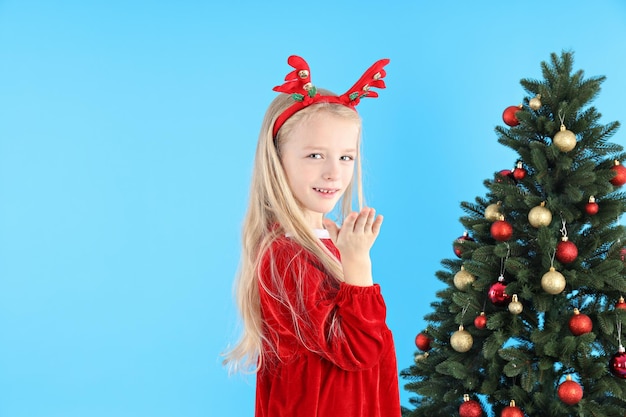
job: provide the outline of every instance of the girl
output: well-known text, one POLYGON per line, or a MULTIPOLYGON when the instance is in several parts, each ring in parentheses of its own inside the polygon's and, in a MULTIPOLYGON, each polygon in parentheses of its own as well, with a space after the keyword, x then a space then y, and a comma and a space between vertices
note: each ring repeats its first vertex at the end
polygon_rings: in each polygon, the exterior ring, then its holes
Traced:
POLYGON ((379 233, 383 218, 368 207, 351 213, 351 204, 354 198, 362 207, 360 151, 361 121, 355 109, 361 98, 379 96, 371 88, 384 88, 384 67, 390 60, 381 60, 374 64, 349 91, 339 97, 311 84, 309 66, 301 57, 291 56, 287 62, 295 69, 287 75, 285 84, 273 89, 282 93, 271 104, 264 118, 256 153, 249 207, 243 227, 243 252, 237 284, 238 300, 244 323, 242 340, 227 354, 226 362, 255 368, 257 372, 255 417, 400 417, 400 409, 396 361, 392 335, 385 323, 386 308, 378 284, 373 284, 369 251, 379 233), (344 219, 341 227, 325 217, 338 202, 344 219))

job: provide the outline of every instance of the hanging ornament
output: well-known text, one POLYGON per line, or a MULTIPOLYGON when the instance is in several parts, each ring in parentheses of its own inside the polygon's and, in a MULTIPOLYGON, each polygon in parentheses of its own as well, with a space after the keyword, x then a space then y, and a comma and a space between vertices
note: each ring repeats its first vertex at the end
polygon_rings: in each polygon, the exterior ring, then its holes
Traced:
POLYGON ((485 329, 487 324, 487 318, 485 314, 485 312, 481 312, 474 320, 474 326, 479 329, 485 329))
POLYGON ((467 241, 474 241, 474 239, 469 236, 467 231, 465 231, 462 236, 458 237, 453 243, 453 250, 456 256, 460 258, 462 257, 464 250, 463 244, 467 241))
POLYGON ((619 348, 617 353, 612 356, 609 363, 609 368, 612 374, 620 378, 626 379, 626 351, 622 345, 620 344, 619 348))
POLYGON ((515 405, 515 401, 511 400, 509 406, 503 408, 502 413, 501 411, 500 417, 524 417, 524 414, 520 408, 515 405))
POLYGON ((508 306, 508 310, 514 315, 518 315, 523 311, 523 307, 522 303, 518 300, 518 298, 517 294, 514 294, 511 301, 508 306))
POLYGON ((502 215, 501 210, 501 203, 499 200, 497 203, 491 204, 486 207, 484 214, 485 218, 489 221, 493 222, 499 220, 500 216, 502 215))
POLYGON ((529 102, 529 107, 533 110, 538 110, 541 108, 542 104, 540 98, 541 100, 541 94, 537 94, 535 97, 530 99, 529 102))
POLYGON ((500 171, 496 174, 496 182, 501 183, 505 181, 509 183, 513 182, 514 178, 513 177, 513 173, 510 169, 505 169, 500 171))
POLYGON ((556 251, 556 259, 560 262, 564 264, 570 263, 574 261, 578 255, 578 250, 576 246, 573 242, 569 241, 567 236, 562 236, 561 241, 557 244, 556 251))
POLYGON ((492 237, 496 240, 502 242, 509 240, 512 236, 513 232, 513 228, 511 224, 505 220, 503 215, 500 215, 500 219, 491 224, 490 232, 492 237))
POLYGON ((515 168, 512 173, 514 179, 518 181, 522 180, 526 177, 527 173, 526 169, 523 166, 523 165, 522 161, 518 161, 515 168))
POLYGON ((572 316, 569 320, 568 325, 570 330, 573 335, 577 336, 585 334, 591 332, 593 327, 592 321, 589 316, 580 312, 577 308, 575 308, 572 316))
POLYGON ((474 400, 470 399, 469 394, 464 394, 464 399, 463 403, 459 406, 459 413, 460 417, 483 417, 483 411, 480 403, 474 400))
POLYGON ((560 262, 564 264, 570 263, 574 261, 578 255, 578 250, 575 244, 568 240, 566 224, 565 220, 562 220, 562 225, 561 230, 562 236, 561 240, 557 245, 555 252, 556 259, 560 262))
POLYGON ((583 390, 579 383, 573 381, 571 375, 567 375, 565 381, 559 385, 557 392, 559 399, 564 403, 568 405, 575 405, 582 399, 583 395, 583 390))
POLYGON ((415 341, 416 347, 422 351, 426 352, 430 350, 431 348, 431 343, 432 339, 426 334, 423 331, 416 336, 415 341))
POLYGON ((620 296, 619 300, 618 301, 615 305, 616 310, 617 309, 621 309, 626 310, 626 303, 623 296, 620 296))
POLYGON ((517 117, 516 118, 516 113, 521 110, 522 106, 523 105, 519 105, 517 106, 510 106, 505 109, 502 115, 503 120, 506 125, 513 127, 519 125, 519 121, 517 117))
POLYGON ((566 285, 566 281, 564 277, 560 272, 556 271, 554 267, 550 267, 549 271, 545 273, 542 277, 541 281, 541 285, 545 292, 554 295, 560 294, 564 290, 566 285))
POLYGON ((590 196, 588 202, 585 206, 585 211, 589 216, 594 215, 598 213, 599 209, 599 208, 598 204, 597 204, 594 196, 590 196))
POLYGON ((424 359, 428 358, 429 354, 428 352, 424 352, 426 353, 416 354, 414 357, 414 361, 416 364, 421 361, 426 360, 424 359))
POLYGON ((534 207, 529 211, 528 218, 529 222, 533 227, 538 228, 542 226, 549 226, 552 220, 552 214, 549 209, 545 207, 545 201, 538 206, 534 207))
POLYGON ((503 306, 508 305, 511 299, 510 295, 506 294, 506 285, 504 282, 504 276, 500 275, 497 282, 491 285, 488 291, 488 296, 493 305, 499 306, 503 306))
POLYGON ((463 325, 459 325, 459 330, 452 334, 450 339, 450 343, 453 349, 458 352, 462 353, 466 352, 470 350, 473 344, 473 339, 471 334, 464 329, 463 325))
POLYGON ((475 277, 472 274, 465 270, 463 264, 460 270, 455 275, 453 279, 454 284, 457 289, 464 291, 475 281, 475 277))
POLYGON ((618 160, 614 160, 614 166, 610 168, 615 173, 614 177, 609 181, 615 186, 621 186, 625 184, 626 184, 626 169, 618 160))
POLYGON ((565 125, 562 122, 559 132, 556 133, 553 139, 554 144, 560 151, 564 152, 568 152, 574 149, 576 145, 576 138, 575 134, 571 131, 566 129, 565 125))

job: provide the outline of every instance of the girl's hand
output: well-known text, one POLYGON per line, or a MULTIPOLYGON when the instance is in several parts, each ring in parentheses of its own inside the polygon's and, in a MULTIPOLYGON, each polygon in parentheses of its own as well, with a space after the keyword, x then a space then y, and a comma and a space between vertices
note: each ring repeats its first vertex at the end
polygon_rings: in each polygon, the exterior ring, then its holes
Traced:
POLYGON ((340 229, 333 221, 324 218, 324 225, 328 231, 332 240, 340 251, 345 280, 347 284, 362 286, 368 286, 373 284, 371 268, 370 250, 379 234, 383 219, 381 215, 376 216, 374 208, 364 208, 358 213, 354 212, 349 214, 340 229))

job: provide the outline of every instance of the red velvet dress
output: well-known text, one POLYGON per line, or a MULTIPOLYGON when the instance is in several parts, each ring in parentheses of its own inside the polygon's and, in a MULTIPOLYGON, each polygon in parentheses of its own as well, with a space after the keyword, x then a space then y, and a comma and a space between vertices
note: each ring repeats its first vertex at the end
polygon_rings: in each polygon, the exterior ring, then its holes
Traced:
MULTIPOLYGON (((401 416, 399 400, 398 373, 392 335, 385 322, 386 308, 379 286, 361 287, 337 283, 326 274, 313 256, 304 251, 289 238, 285 237, 275 241, 270 250, 274 256, 274 271, 279 274, 290 297, 286 300, 278 300, 270 294, 275 291, 270 276, 272 267, 269 255, 265 257, 261 267, 260 299, 266 334, 272 344, 263 346, 269 353, 257 375, 255 417, 397 417, 401 416), (294 316, 285 304, 298 305, 298 292, 306 309, 294 316), (297 291, 294 279, 299 270, 304 272, 304 285, 297 291)), ((330 239, 322 239, 325 245, 338 256, 338 251, 330 239)))

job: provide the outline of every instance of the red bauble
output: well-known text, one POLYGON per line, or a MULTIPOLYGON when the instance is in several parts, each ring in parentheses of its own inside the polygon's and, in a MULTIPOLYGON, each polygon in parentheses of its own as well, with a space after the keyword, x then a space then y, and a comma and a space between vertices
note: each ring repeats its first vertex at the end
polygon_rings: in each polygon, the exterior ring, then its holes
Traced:
POLYGON ((509 182, 513 182, 511 181, 514 180, 513 173, 511 170, 505 169, 500 171, 496 174, 496 182, 501 183, 505 180, 509 182))
POLYGON ((619 378, 626 379, 626 353, 623 346, 620 346, 618 352, 614 355, 612 357, 609 363, 609 368, 612 373, 619 378))
POLYGON ((622 262, 625 262, 626 260, 626 248, 622 248, 621 250, 620 248, 620 258, 622 262))
POLYGON ((593 215, 597 214, 599 210, 599 206, 596 202, 594 196, 590 196, 588 202, 585 206, 585 212, 589 215, 593 215))
POLYGON ((431 338, 424 333, 419 333, 416 337, 415 339, 415 343, 418 349, 425 352, 430 350, 431 348, 431 338))
POLYGON ((564 264, 570 263, 574 261, 578 255, 578 250, 575 244, 567 239, 567 237, 563 237, 561 241, 557 244, 556 253, 556 259, 560 262, 564 264))
POLYGON ((482 408, 478 402, 469 398, 469 395, 465 394, 464 397, 464 402, 460 405, 459 409, 459 413, 460 417, 483 417, 483 412, 482 408))
POLYGON ((487 318, 484 312, 481 312, 474 320, 474 324, 476 328, 481 329, 485 329, 487 324, 487 318))
POLYGON ((626 167, 620 164, 620 162, 616 160, 613 167, 610 168, 615 172, 615 176, 609 181, 615 186, 621 186, 625 184, 626 184, 626 167))
POLYGON ((516 116, 516 113, 521 110, 521 105, 517 106, 510 106, 505 109, 502 115, 503 120, 506 125, 513 127, 519 125, 519 121, 516 116))
POLYGON ((515 169, 513 170, 512 175, 515 180, 519 181, 523 180, 526 176, 527 172, 523 167, 523 165, 521 161, 520 160, 517 164, 515 169))
POLYGON ((591 332, 593 327, 592 320, 585 314, 580 313, 575 307, 573 315, 568 322, 569 328, 573 335, 577 336, 591 332))
POLYGON ((527 171, 523 168, 515 168, 513 172, 513 178, 518 181, 523 180, 525 177, 527 173, 527 171))
POLYGON ((469 236, 467 231, 465 231, 462 236, 458 237, 453 243, 453 250, 456 256, 460 258, 462 257, 463 252, 464 248, 463 245, 465 241, 474 241, 474 239, 469 236))
POLYGON ((519 407, 515 406, 515 401, 512 400, 509 406, 505 407, 502 411, 500 415, 502 417, 524 417, 524 413, 522 411, 519 407))
POLYGON ((624 299, 624 297, 620 297, 618 301, 615 306, 616 309, 626 309, 626 303, 624 299))
POLYGON ((491 235, 495 240, 503 242, 508 240, 512 237, 513 229, 512 225, 505 220, 501 216, 501 219, 494 222, 491 226, 490 231, 491 235))
POLYGON ((583 395, 583 390, 581 386, 575 380, 574 382, 569 374, 565 381, 559 385, 557 392, 559 399, 566 404, 571 405, 575 405, 582 399, 583 395))
POLYGON ((504 284, 504 278, 500 276, 498 282, 491 285, 488 292, 488 296, 493 305, 500 306, 506 306, 510 301, 512 297, 505 292, 506 288, 506 284, 504 284))

